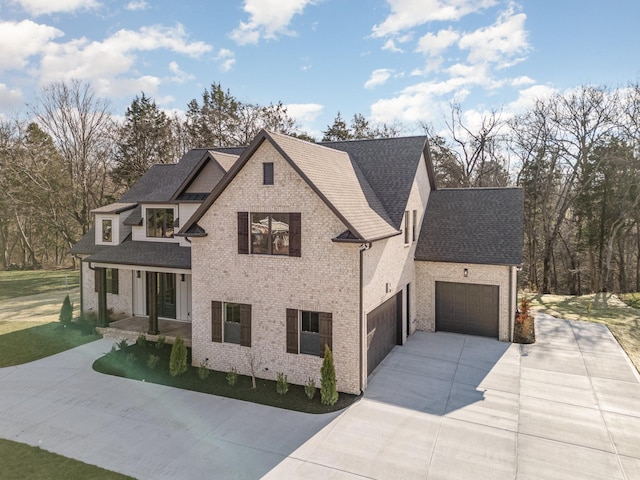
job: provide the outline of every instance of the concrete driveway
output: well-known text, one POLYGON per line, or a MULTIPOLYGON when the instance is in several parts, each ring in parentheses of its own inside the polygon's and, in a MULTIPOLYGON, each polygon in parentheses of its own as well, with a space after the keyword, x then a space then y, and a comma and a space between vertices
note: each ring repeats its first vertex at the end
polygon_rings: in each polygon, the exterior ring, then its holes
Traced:
POLYGON ((91 361, 112 346, 109 341, 100 341, 24 366, 0 369, 0 436, 35 445, 139 478, 313 478, 528 479, 640 479, 640 378, 605 325, 571 322, 539 316, 536 323, 538 343, 530 346, 511 345, 484 338, 444 333, 415 333, 403 347, 396 348, 374 373, 364 398, 342 413, 318 416, 297 413, 97 374, 90 369, 91 361))

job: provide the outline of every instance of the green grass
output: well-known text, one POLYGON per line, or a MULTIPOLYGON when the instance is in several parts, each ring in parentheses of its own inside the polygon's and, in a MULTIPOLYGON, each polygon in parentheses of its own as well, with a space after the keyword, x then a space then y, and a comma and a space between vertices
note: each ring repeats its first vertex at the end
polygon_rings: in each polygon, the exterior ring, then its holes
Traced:
POLYGON ((0 368, 10 366, 22 364, 52 355, 98 339, 100 335, 81 330, 76 324, 66 327, 57 322, 48 323, 22 322, 0 322, 0 368))
POLYGON ((626 293, 628 294, 624 294, 620 295, 621 300, 622 300, 629 306, 633 308, 640 309, 640 293, 626 293))
MULTIPOLYGON (((154 343, 148 342, 146 346, 135 344, 130 346, 123 351, 119 350, 111 352, 95 361, 92 367, 98 372, 210 394, 243 400, 276 407, 309 413, 326 413, 346 408, 361 397, 340 393, 338 401, 334 406, 323 405, 320 400, 320 390, 318 384, 315 396, 311 401, 306 397, 303 386, 290 384, 288 393, 281 395, 276 392, 276 381, 256 379, 257 387, 253 390, 251 377, 239 375, 237 384, 233 386, 227 385, 226 372, 212 371, 206 380, 201 380, 197 374, 198 369, 190 365, 186 373, 172 378, 169 373, 169 359, 172 345, 165 345, 161 350, 157 350, 154 343), (155 369, 150 369, 146 364, 150 354, 159 355, 160 359, 155 369)), ((188 363, 191 363, 191 349, 187 349, 189 353, 188 363)))
POLYGON ((103 480, 118 480, 131 479, 131 477, 113 472, 50 452, 37 447, 2 439, 0 439, 0 479, 5 480, 21 479, 38 480, 57 480, 61 478, 68 480, 84 480, 88 479, 103 480))
POLYGON ((0 301, 23 296, 44 293, 54 291, 79 288, 79 270, 58 270, 54 271, 44 270, 36 271, 0 271, 0 301))

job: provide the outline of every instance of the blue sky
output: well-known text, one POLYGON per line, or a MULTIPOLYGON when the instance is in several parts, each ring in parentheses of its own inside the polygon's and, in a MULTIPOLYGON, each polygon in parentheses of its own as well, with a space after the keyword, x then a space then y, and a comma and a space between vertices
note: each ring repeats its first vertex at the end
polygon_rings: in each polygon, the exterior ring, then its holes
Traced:
POLYGON ((407 134, 416 133, 419 120, 441 126, 452 99, 460 102, 470 123, 491 109, 501 109, 506 117, 523 109, 537 96, 586 84, 603 84, 615 88, 640 80, 640 30, 637 26, 640 4, 637 0, 518 0, 159 0, 0 0, 0 115, 9 116, 26 112, 26 104, 33 102, 39 89, 52 81, 76 78, 91 82, 99 95, 111 100, 113 114, 123 115, 134 96, 143 91, 167 111, 181 111, 215 81, 242 101, 263 104, 282 101, 303 130, 319 138, 339 110, 347 120, 359 112, 374 122, 403 122, 407 134))

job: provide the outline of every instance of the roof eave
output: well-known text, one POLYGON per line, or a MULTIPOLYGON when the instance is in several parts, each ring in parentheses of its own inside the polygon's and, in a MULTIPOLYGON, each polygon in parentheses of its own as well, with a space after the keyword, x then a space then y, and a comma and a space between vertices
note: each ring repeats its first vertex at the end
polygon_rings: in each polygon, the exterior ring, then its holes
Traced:
POLYGON ((330 240, 335 243, 370 243, 381 240, 397 236, 403 233, 399 231, 371 238, 347 238, 343 239, 335 237, 330 240))

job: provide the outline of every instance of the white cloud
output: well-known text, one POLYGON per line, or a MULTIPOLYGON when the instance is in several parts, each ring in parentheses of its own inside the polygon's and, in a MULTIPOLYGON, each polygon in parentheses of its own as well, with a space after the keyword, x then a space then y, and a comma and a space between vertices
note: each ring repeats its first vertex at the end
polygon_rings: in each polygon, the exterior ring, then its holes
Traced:
POLYGON ((7 110, 18 105, 18 104, 22 102, 22 94, 20 90, 16 89, 9 88, 6 84, 0 82, 0 110, 7 110))
POLYGON ((459 33, 450 29, 437 31, 438 34, 428 33, 419 39, 416 51, 429 56, 440 56, 444 50, 445 50, 455 43, 460 37, 459 33))
POLYGON ((535 104, 536 100, 543 98, 547 98, 556 93, 558 93, 558 90, 549 86, 538 84, 519 91, 517 99, 505 105, 504 111, 509 115, 512 116, 516 114, 524 112, 535 104))
POLYGON ((525 28, 526 14, 515 14, 511 6, 507 11, 503 12, 495 23, 488 27, 482 28, 462 36, 458 44, 461 49, 469 51, 468 61, 474 64, 483 62, 494 63, 501 67, 511 66, 520 59, 515 58, 526 53, 530 49, 525 28))
POLYGON ((404 52, 404 50, 399 47, 397 47, 394 39, 393 38, 389 38, 384 44, 381 50, 385 50, 400 53, 404 52))
POLYGON ((11 69, 23 69, 28 65, 30 57, 39 54, 51 40, 64 35, 63 32, 53 27, 36 23, 30 20, 25 20, 18 22, 0 22, 0 71, 11 69))
POLYGON ((374 87, 382 85, 392 76, 393 70, 391 69, 381 68, 383 69, 377 69, 372 72, 370 78, 365 82, 364 87, 368 89, 374 88, 374 87))
POLYGON ((137 11, 146 10, 149 8, 149 4, 144 0, 132 0, 127 4, 125 8, 130 11, 137 11))
POLYGON ((219 62, 221 69, 226 72, 231 70, 236 61, 234 53, 230 50, 222 48, 219 52, 215 59, 215 60, 219 62))
POLYGON ((296 120, 302 123, 307 123, 315 121, 322 113, 324 109, 324 105, 313 103, 309 103, 305 104, 285 104, 288 114, 296 120))
POLYGON ((49 43, 43 50, 41 65, 40 81, 44 84, 59 80, 78 79, 106 79, 107 81, 132 70, 137 63, 137 52, 165 49, 192 57, 198 57, 211 50, 211 46, 203 42, 189 42, 184 27, 178 25, 174 27, 159 26, 143 27, 139 31, 121 30, 101 42, 95 41, 91 42, 85 38, 75 39, 65 43, 49 43))
POLYGON ((94 9, 100 7, 101 3, 95 0, 12 0, 12 3, 18 4, 29 13, 33 15, 40 15, 56 13, 69 13, 80 10, 94 9))
POLYGON ((175 75, 170 80, 176 83, 183 83, 188 80, 191 80, 195 78, 194 76, 185 72, 181 70, 178 63, 172 60, 169 64, 169 70, 175 75))
POLYGON ((230 37, 237 43, 241 45, 252 44, 258 43, 261 38, 268 39, 273 39, 280 35, 291 35, 295 34, 287 28, 295 14, 301 14, 306 6, 313 3, 315 0, 244 0, 244 11, 248 13, 250 17, 248 22, 240 22, 239 26, 231 32, 230 37))
POLYGON ((488 8, 496 4, 496 0, 387 0, 392 13, 380 24, 373 26, 373 37, 383 37, 396 34, 431 21, 456 21, 468 14, 488 8))

